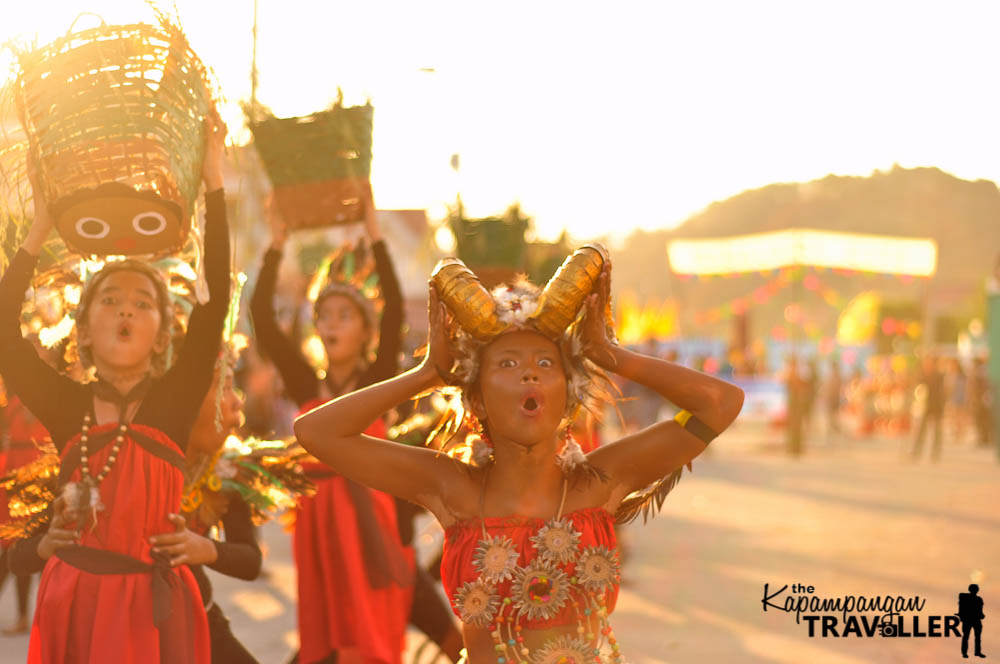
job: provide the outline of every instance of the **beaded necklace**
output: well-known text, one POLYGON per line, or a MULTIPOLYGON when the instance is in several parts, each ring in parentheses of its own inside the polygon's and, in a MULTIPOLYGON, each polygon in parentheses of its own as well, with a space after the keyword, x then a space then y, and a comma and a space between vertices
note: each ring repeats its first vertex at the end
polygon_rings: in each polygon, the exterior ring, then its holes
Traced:
POLYGON ((117 458, 128 431, 128 425, 125 421, 128 405, 142 399, 148 391, 151 381, 148 375, 124 396, 119 391, 101 378, 94 385, 95 395, 104 400, 114 402, 119 408, 119 425, 116 437, 109 455, 103 466, 95 477, 90 472, 88 448, 89 432, 93 419, 90 411, 84 415, 79 445, 80 449, 80 465, 81 479, 77 482, 68 483, 62 491, 71 510, 89 511, 91 530, 96 526, 97 512, 104 509, 98 487, 111 470, 117 458))
POLYGON ((534 559, 519 566, 519 554, 511 540, 504 535, 490 536, 485 527, 484 507, 487 470, 484 476, 480 504, 482 536, 473 558, 473 566, 481 574, 456 592, 455 601, 463 622, 490 629, 497 664, 622 664, 624 660, 608 620, 605 592, 620 582, 620 567, 617 551, 600 545, 579 550, 580 534, 563 514, 568 484, 563 480, 561 501, 556 517, 548 521, 530 540, 537 552, 534 559), (525 620, 552 619, 566 606, 572 606, 576 615, 576 636, 566 635, 550 638, 538 649, 528 648, 523 635, 525 620), (502 598, 497 586, 506 580, 511 580, 510 593, 502 598))

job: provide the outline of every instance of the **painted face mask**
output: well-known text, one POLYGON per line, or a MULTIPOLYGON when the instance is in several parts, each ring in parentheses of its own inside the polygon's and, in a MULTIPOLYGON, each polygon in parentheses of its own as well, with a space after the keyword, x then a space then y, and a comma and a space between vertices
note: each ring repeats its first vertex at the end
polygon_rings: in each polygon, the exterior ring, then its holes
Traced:
POLYGON ((57 230, 71 250, 82 255, 139 255, 166 252, 180 248, 190 231, 190 218, 183 216, 177 203, 164 200, 152 192, 138 192, 128 186, 112 183, 93 190, 76 194, 59 201, 53 208, 57 230))

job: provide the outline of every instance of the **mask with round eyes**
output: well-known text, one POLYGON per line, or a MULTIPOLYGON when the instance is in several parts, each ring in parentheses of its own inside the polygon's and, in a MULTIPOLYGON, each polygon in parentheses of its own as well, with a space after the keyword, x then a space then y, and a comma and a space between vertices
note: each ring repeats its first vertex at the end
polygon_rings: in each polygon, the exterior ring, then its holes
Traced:
POLYGON ((87 192, 77 192, 52 206, 57 230, 71 251, 84 255, 135 255, 164 253, 178 249, 184 242, 190 228, 190 218, 181 215, 180 205, 162 199, 151 192, 138 192, 124 184, 112 183, 87 192))

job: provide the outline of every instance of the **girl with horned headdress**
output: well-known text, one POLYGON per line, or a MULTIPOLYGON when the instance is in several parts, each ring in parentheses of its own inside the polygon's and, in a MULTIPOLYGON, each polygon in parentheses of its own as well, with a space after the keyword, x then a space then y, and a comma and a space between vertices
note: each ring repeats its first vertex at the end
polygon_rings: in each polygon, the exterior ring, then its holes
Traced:
POLYGON ((468 657, 473 664, 539 662, 623 662, 621 649, 609 622, 620 582, 614 523, 650 513, 679 478, 683 467, 735 419, 742 405, 742 390, 721 380, 616 345, 609 312, 610 265, 606 250, 597 245, 582 248, 566 261, 542 292, 526 281, 487 292, 467 268, 454 258, 441 262, 432 275, 429 308, 430 328, 427 354, 420 365, 396 377, 345 396, 299 417, 295 434, 307 449, 346 477, 426 506, 446 530, 441 581, 461 621, 468 657), (446 384, 460 388, 464 419, 480 432, 470 455, 401 446, 364 433, 371 422, 397 403, 446 384), (608 394, 608 370, 642 384, 684 409, 674 420, 660 422, 584 455, 568 432, 580 408, 595 409, 608 394))
POLYGON ((53 224, 36 172, 32 174, 35 217, 27 237, 0 281, 0 374, 48 430, 61 456, 61 493, 50 528, 37 547, 37 554, 47 561, 41 578, 29 649, 29 662, 209 662, 209 640, 206 616, 192 572, 185 565, 173 565, 169 555, 153 551, 149 537, 175 529, 168 516, 179 512, 185 469, 184 446, 210 384, 229 302, 230 272, 229 240, 222 180, 225 127, 214 112, 205 119, 205 154, 202 171, 206 192, 204 260, 209 299, 192 312, 182 352, 167 372, 162 370, 170 343, 170 300, 163 276, 142 260, 111 261, 90 278, 82 292, 75 316, 78 348, 82 363, 96 371, 96 382, 78 384, 45 365, 21 334, 18 317, 40 250, 53 224))
MULTIPOLYGON (((334 472, 326 464, 315 463, 307 468, 316 483, 316 496, 302 500, 296 515, 293 543, 298 579, 299 662, 347 661, 352 655, 367 663, 399 664, 413 595, 415 564, 413 551, 400 541, 394 497, 371 490, 334 472)), ((331 262, 313 302, 314 323, 326 357, 326 373, 320 378, 293 342, 278 327, 273 306, 274 290, 286 235, 284 225, 275 213, 272 217, 273 242, 265 257, 249 307, 260 351, 274 362, 289 395, 303 412, 346 393, 389 378, 397 373, 401 346, 403 311, 400 287, 376 217, 370 189, 364 203, 364 220, 371 252, 345 250, 331 262), (382 306, 380 321, 376 319, 372 285, 376 277, 382 306), (377 335, 378 347, 372 358, 369 353, 377 335), (365 267, 374 261, 374 275, 365 267)), ((452 634, 451 652, 457 656, 459 639, 448 613, 438 606, 439 624, 431 636, 441 644, 452 634)), ((367 424, 368 433, 385 436, 386 427, 380 415, 367 424)))

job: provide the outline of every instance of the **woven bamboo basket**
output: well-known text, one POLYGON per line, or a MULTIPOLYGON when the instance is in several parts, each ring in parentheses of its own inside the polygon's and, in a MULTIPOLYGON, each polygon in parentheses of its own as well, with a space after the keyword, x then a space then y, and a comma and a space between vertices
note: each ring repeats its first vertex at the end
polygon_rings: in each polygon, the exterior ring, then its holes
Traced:
POLYGON ((200 185, 203 155, 203 119, 213 106, 205 70, 180 28, 161 14, 158 24, 106 25, 70 33, 45 46, 21 55, 15 94, 22 123, 35 157, 58 231, 71 250, 84 255, 129 255, 166 253, 181 248, 189 235, 194 202, 200 185))
POLYGON ((287 118, 279 118, 266 114, 250 123, 256 147, 274 188, 275 199, 286 225, 291 229, 311 228, 351 223, 362 220, 364 198, 368 191, 372 151, 373 106, 344 107, 338 103, 333 108, 307 116, 287 118))
POLYGON ((479 276, 483 284, 488 288, 512 281, 517 273, 527 271, 525 233, 529 226, 529 219, 524 216, 517 205, 513 205, 500 217, 490 217, 479 219, 466 218, 461 207, 452 210, 447 220, 456 239, 458 257, 479 276))

